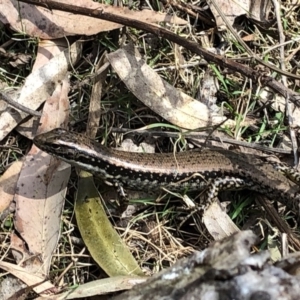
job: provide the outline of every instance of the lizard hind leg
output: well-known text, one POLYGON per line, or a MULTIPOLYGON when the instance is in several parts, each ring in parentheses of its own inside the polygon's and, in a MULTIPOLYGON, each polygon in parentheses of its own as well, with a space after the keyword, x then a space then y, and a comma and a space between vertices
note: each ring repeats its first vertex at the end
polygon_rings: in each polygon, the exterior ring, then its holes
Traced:
POLYGON ((245 188, 251 189, 254 185, 254 183, 250 181, 247 181, 243 179, 235 177, 226 176, 224 177, 219 177, 212 180, 208 183, 206 192, 204 194, 201 198, 200 203, 195 206, 188 209, 190 212, 184 219, 180 224, 180 227, 191 217, 195 214, 199 214, 203 215, 203 213, 207 210, 210 205, 218 199, 218 195, 220 191, 229 190, 239 190, 245 188))
POLYGON ((246 180, 240 178, 225 176, 227 177, 222 177, 213 179, 208 185, 206 195, 201 204, 201 207, 202 205, 204 211, 208 206, 216 200, 220 191, 229 190, 239 190, 245 188, 247 188, 252 189, 250 188, 254 185, 251 181, 247 182, 246 180))

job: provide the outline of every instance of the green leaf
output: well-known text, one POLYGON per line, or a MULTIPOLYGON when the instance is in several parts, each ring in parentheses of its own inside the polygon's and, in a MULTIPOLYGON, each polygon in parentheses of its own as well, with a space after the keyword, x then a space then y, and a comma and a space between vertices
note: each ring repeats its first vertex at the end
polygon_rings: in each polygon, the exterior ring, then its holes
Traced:
POLYGON ((93 178, 91 174, 82 170, 79 175, 78 190, 75 205, 75 213, 79 229, 82 237, 91 255, 96 262, 109 276, 128 275, 144 275, 128 248, 123 242, 119 235, 115 230, 108 219, 100 200, 98 192, 94 184, 93 178))

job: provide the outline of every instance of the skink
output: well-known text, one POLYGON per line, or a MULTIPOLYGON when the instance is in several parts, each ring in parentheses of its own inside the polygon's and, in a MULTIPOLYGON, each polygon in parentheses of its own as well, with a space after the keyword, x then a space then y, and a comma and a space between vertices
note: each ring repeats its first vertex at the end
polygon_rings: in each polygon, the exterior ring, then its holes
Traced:
POLYGON ((103 146, 82 135, 62 129, 55 129, 47 133, 36 136, 34 142, 40 149, 74 166, 88 171, 100 177, 108 184, 135 190, 156 191, 164 188, 171 191, 195 191, 207 189, 207 196, 202 206, 206 207, 216 198, 220 190, 233 190, 246 188, 266 195, 269 199, 281 202, 299 216, 299 174, 281 164, 271 163, 256 155, 244 154, 221 149, 181 152, 175 154, 171 153, 157 153, 153 154, 143 153, 132 153, 120 151, 103 146))

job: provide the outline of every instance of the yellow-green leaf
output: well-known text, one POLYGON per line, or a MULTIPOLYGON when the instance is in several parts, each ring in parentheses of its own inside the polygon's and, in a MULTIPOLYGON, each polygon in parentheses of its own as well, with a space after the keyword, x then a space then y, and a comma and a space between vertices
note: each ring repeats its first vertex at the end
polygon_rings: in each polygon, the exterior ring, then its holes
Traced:
POLYGON ((81 235, 92 257, 103 270, 110 276, 126 275, 130 274, 135 275, 143 275, 142 271, 133 257, 128 248, 123 242, 109 221, 99 198, 99 195, 93 180, 92 175, 85 171, 81 171, 79 176, 78 191, 75 206, 75 212, 78 225, 81 235))

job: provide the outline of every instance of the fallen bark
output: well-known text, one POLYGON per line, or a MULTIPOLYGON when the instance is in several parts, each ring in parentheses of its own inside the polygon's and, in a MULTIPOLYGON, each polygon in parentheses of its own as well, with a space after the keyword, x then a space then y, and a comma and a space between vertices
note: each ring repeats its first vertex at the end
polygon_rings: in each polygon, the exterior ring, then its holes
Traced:
POLYGON ((300 252, 295 253, 290 257, 283 260, 275 264, 270 263, 270 256, 268 251, 264 251, 254 254, 250 254, 250 249, 256 240, 256 236, 250 231, 243 231, 221 241, 216 242, 202 252, 196 252, 188 258, 179 261, 172 267, 159 273, 143 283, 134 287, 133 289, 113 298, 115 300, 127 300, 125 299, 137 300, 141 299, 148 300, 164 299, 165 300, 182 300, 186 299, 217 300, 225 299, 246 300, 262 299, 275 300, 279 299, 284 300, 299 299, 300 289, 300 278, 297 274, 298 267, 300 264, 300 252))

